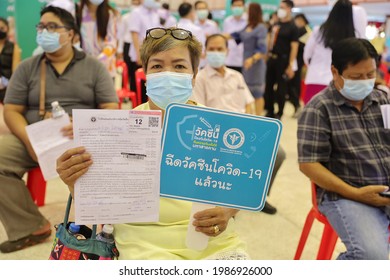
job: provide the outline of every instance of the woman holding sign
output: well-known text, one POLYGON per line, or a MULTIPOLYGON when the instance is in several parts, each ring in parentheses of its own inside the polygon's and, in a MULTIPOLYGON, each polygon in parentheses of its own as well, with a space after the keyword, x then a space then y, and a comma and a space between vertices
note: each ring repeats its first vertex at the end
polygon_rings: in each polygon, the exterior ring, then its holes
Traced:
MULTIPOLYGON (((197 212, 193 215, 195 230, 210 237, 206 248, 202 250, 189 249, 186 245, 186 237, 191 213, 192 203, 187 201, 160 198, 160 218, 158 223, 142 223, 116 224, 114 233, 117 246, 121 259, 250 259, 245 250, 246 245, 239 238, 234 228, 234 217, 239 210, 221 207, 215 207, 197 212)), ((154 28, 147 31, 146 37, 141 49, 141 58, 144 70, 147 76, 146 90, 150 100, 135 109, 142 110, 165 110, 170 102, 196 104, 195 102, 189 101, 197 72, 201 53, 202 46, 189 31, 177 28, 154 28)), ((69 187, 72 194, 77 179, 87 172, 92 163, 91 156, 83 147, 67 150, 57 161, 57 170, 61 178, 69 187)))

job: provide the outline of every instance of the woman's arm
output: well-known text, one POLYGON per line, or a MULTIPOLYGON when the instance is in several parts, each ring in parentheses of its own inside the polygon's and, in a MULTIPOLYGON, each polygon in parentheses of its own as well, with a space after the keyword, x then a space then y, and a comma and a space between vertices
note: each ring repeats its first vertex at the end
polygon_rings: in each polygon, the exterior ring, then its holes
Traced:
POLYGON ((22 105, 6 104, 4 106, 4 120, 7 125, 9 129, 14 135, 20 139, 25 146, 30 156, 37 162, 37 157, 33 149, 29 139, 25 128, 28 124, 23 114, 26 109, 26 107, 22 105))
POLYGON ((14 44, 13 56, 12 61, 12 72, 14 72, 19 64, 21 60, 21 51, 18 45, 16 44, 14 44))

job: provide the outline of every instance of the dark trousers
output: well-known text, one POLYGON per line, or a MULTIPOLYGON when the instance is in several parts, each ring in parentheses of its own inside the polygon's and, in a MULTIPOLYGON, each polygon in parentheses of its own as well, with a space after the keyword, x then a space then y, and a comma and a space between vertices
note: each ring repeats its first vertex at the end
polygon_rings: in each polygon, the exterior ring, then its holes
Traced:
POLYGON ((293 105, 295 109, 299 108, 300 106, 301 83, 301 74, 302 68, 298 68, 297 71, 295 71, 294 77, 290 80, 288 82, 288 86, 287 93, 288 91, 289 100, 293 105))
POLYGON ((285 57, 269 58, 267 64, 266 79, 265 96, 264 94, 265 102, 265 108, 267 111, 267 116, 272 117, 277 116, 282 117, 285 104, 285 96, 287 92, 287 80, 284 76, 284 72, 288 65, 288 56, 285 57), (274 103, 277 102, 279 109, 276 116, 274 110, 274 103))
POLYGON ((131 59, 129 56, 130 43, 126 43, 125 41, 123 49, 123 54, 124 60, 128 68, 129 77, 130 85, 130 90, 136 92, 136 86, 135 73, 138 68, 140 68, 140 66, 138 66, 136 62, 131 61, 131 59))

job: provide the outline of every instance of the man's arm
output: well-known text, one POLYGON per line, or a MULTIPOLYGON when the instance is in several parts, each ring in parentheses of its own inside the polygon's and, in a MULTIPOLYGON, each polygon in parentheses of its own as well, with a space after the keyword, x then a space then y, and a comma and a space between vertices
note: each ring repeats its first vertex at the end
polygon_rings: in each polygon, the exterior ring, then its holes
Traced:
POLYGON ((290 79, 292 79, 293 78, 295 73, 294 74, 293 65, 296 59, 298 51, 299 43, 296 41, 294 41, 290 43, 291 47, 289 59, 289 64, 285 72, 289 78, 290 79))
POLYGON ((390 204, 390 198, 384 198, 379 195, 380 192, 386 191, 387 187, 385 186, 374 185, 366 186, 358 188, 350 185, 345 182, 326 168, 321 163, 317 162, 311 163, 300 163, 299 165, 300 171, 306 175, 312 181, 317 185, 322 188, 328 191, 337 193, 346 198, 352 200, 375 206, 384 206, 390 204))

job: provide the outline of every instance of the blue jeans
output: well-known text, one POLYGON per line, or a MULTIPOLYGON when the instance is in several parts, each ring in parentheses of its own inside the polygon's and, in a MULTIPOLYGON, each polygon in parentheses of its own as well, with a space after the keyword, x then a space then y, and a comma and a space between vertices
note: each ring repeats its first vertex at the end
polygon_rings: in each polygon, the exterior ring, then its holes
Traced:
POLYGON ((340 199, 336 201, 329 201, 326 194, 323 200, 318 207, 320 211, 324 214, 348 250, 340 254, 337 259, 344 260, 389 260, 389 232, 388 227, 390 222, 389 217, 382 208, 374 207, 354 201, 345 199, 340 199))

